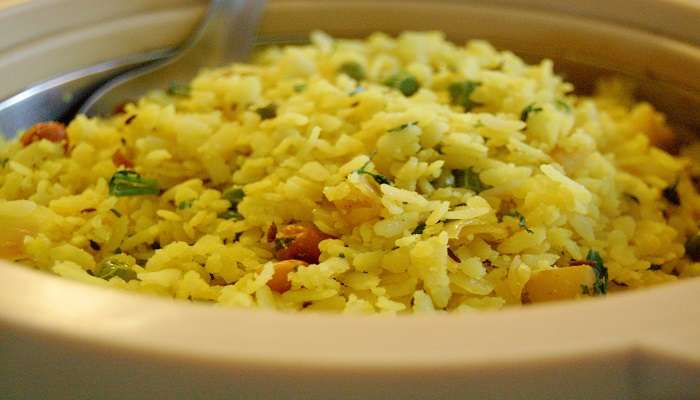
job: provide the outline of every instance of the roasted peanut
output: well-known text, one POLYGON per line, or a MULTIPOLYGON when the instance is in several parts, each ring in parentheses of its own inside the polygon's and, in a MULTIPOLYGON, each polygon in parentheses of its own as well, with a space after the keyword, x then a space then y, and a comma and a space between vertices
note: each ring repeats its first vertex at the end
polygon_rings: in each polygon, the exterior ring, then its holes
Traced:
POLYGON ((300 266, 308 264, 305 261, 291 259, 278 262, 274 265, 275 271, 271 279, 267 282, 267 286, 272 290, 278 293, 283 293, 287 291, 291 288, 291 283, 288 278, 288 274, 300 266))
POLYGON ((276 258, 280 260, 288 260, 292 259, 301 260, 311 264, 318 263, 320 252, 318 245, 322 241, 332 237, 322 232, 312 224, 304 223, 306 224, 296 224, 288 225, 281 229, 277 235, 275 241, 276 258))
POLYGON ((128 169, 132 169, 134 166, 133 162, 128 158, 127 157, 122 149, 118 149, 113 155, 112 158, 113 164, 118 167, 124 167, 128 169))
POLYGON ((68 140, 65 125, 58 122, 47 122, 45 123, 39 123, 34 125, 23 134, 20 140, 21 144, 26 147, 32 143, 43 139, 57 143, 63 141, 64 143, 64 151, 68 151, 68 140))

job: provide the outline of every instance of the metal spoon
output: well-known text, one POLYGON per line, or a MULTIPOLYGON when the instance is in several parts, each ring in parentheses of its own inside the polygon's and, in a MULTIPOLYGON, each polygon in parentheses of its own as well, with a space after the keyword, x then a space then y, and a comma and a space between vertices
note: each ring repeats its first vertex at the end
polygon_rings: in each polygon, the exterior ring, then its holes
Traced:
POLYGON ((71 72, 42 82, 20 92, 0 102, 0 135, 12 136, 19 131, 39 122, 51 120, 67 122, 75 115, 78 109, 91 94, 109 80, 129 70, 173 56, 175 52, 171 49, 166 49, 137 54, 120 59, 113 60, 71 72))
POLYGON ((202 67, 218 67, 234 61, 244 60, 249 54, 254 44, 254 39, 265 4, 265 0, 213 0, 203 23, 196 33, 183 45, 174 57, 142 67, 119 76, 110 81, 91 95, 78 112, 90 116, 102 116, 111 115, 116 107, 126 101, 135 99, 154 89, 163 87, 173 82, 185 82, 191 80, 202 67))

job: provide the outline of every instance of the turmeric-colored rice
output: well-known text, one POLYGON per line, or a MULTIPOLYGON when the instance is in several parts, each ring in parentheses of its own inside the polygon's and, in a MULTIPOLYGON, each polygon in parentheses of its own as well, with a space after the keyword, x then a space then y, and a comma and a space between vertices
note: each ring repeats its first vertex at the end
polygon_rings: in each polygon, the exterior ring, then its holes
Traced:
POLYGON ((140 292, 238 307, 359 313, 396 313, 485 310, 542 301, 596 296, 700 275, 700 264, 687 246, 698 232, 700 144, 686 144, 676 156, 661 149, 671 147, 676 136, 652 105, 633 100, 631 87, 620 80, 602 81, 594 97, 574 96, 574 87, 555 74, 549 60, 530 66, 513 54, 476 39, 461 47, 445 40, 443 34, 406 32, 395 38, 377 32, 364 40, 340 40, 315 32, 309 45, 267 48, 251 62, 203 72, 188 85, 175 85, 168 91, 154 92, 107 119, 78 117, 67 126, 67 141, 15 139, 0 144, 0 257, 75 280, 140 292), (282 250, 291 243, 277 234, 293 223, 319 230, 318 254, 280 266, 282 250), (117 177, 137 180, 153 190, 126 194, 115 189, 117 177))

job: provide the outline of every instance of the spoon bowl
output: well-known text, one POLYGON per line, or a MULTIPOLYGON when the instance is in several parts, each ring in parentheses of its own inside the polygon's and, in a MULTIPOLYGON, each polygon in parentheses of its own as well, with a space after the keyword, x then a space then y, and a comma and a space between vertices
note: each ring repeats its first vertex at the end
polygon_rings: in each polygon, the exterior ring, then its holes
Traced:
POLYGON ((253 47, 255 34, 265 5, 264 0, 213 0, 203 22, 197 30, 171 57, 155 63, 145 65, 116 77, 94 92, 79 109, 78 113, 90 116, 107 116, 112 114, 115 108, 126 101, 133 100, 143 95, 150 90, 156 89, 173 82, 190 81, 202 67, 217 67, 236 61, 245 60, 253 47))
POLYGON ((0 103, 0 133, 11 138, 17 132, 39 122, 50 120, 68 122, 76 113, 81 104, 95 91, 111 79, 128 71, 172 57, 173 49, 164 49, 132 55, 74 71, 42 82, 18 93, 0 103))

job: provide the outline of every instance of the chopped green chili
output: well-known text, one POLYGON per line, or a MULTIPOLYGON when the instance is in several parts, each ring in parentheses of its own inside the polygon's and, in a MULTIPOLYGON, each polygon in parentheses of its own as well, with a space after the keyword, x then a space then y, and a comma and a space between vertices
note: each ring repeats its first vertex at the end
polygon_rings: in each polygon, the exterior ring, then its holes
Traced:
POLYGON ((141 177, 141 175, 134 171, 124 170, 119 170, 111 178, 109 182, 109 191, 110 195, 121 197, 122 196, 158 195, 160 192, 159 184, 157 180, 153 179, 148 179, 141 177))

